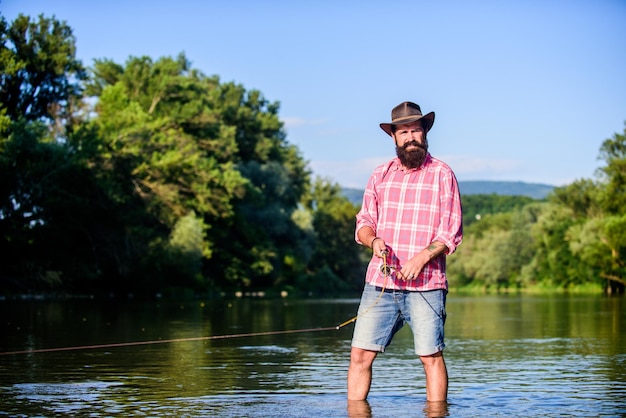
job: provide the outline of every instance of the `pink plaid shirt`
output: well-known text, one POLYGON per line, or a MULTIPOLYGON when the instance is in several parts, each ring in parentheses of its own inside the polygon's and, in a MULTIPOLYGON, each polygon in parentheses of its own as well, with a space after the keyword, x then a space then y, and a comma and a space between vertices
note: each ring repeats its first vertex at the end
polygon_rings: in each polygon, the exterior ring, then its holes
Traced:
POLYGON ((408 281, 397 279, 396 274, 405 262, 435 241, 440 241, 448 247, 447 255, 453 253, 462 240, 462 215, 459 188, 454 173, 448 165, 428 154, 424 163, 420 168, 406 171, 403 170, 398 157, 376 168, 371 175, 364 193, 362 207, 356 217, 356 226, 355 239, 360 244, 357 234, 359 229, 365 226, 371 227, 377 236, 382 238, 387 245, 389 253, 386 260, 391 272, 387 279, 381 269, 384 261, 373 255, 366 272, 366 282, 376 286, 414 291, 419 291, 448 288, 446 276, 446 255, 442 254, 429 262, 416 279, 408 281))

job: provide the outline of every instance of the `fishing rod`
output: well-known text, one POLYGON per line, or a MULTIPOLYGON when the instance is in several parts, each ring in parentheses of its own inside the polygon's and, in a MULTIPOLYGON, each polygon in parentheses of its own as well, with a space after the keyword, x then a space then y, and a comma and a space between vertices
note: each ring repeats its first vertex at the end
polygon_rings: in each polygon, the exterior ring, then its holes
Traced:
MULTIPOLYGON (((251 337, 273 335, 318 332, 335 330, 339 330, 347 325, 356 321, 358 317, 358 314, 352 318, 334 327, 314 328, 293 330, 271 331, 251 333, 231 334, 212 336, 197 337, 170 339, 116 343, 89 345, 64 347, 0 352, 0 356, 56 352, 95 349, 102 349, 133 346, 148 345, 168 343, 213 340, 238 338, 251 337)), ((389 270, 387 266, 386 259, 387 251, 382 251, 383 263, 381 270, 387 278, 389 270)), ((374 303, 365 310, 361 315, 364 314, 377 304, 385 290, 386 279, 379 295, 374 303)))

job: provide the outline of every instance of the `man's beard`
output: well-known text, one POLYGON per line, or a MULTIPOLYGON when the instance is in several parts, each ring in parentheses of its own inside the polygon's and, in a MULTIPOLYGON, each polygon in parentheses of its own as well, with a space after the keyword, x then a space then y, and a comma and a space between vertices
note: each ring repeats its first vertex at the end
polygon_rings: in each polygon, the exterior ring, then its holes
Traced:
POLYGON ((402 146, 396 146, 396 153, 399 159, 403 166, 409 169, 415 169, 420 167, 425 161, 428 149, 428 142, 425 136, 421 144, 415 140, 407 143, 402 146), (417 149, 409 151, 408 152, 406 148, 409 146, 416 146, 417 149))

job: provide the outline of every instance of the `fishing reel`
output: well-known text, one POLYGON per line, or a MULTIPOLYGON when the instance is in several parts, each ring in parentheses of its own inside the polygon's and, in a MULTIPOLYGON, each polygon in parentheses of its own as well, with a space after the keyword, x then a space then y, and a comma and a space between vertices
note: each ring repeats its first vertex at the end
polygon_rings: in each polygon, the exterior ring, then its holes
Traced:
POLYGON ((380 271, 386 276, 389 276, 391 273, 391 267, 387 264, 386 259, 386 258, 389 253, 390 252, 386 249, 380 252, 383 257, 383 263, 380 267, 380 271))

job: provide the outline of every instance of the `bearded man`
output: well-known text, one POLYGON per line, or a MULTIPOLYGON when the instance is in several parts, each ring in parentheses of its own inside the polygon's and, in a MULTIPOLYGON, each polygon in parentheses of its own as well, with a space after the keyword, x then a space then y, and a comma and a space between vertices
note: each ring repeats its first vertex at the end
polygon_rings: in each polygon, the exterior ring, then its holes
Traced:
POLYGON ((355 237, 357 243, 370 247, 373 253, 368 266, 353 336, 348 375, 348 401, 364 401, 369 394, 372 378, 372 366, 377 354, 383 352, 399 329, 408 323, 413 333, 416 354, 420 359, 426 373, 426 401, 443 402, 447 401, 448 375, 443 355, 444 343, 445 306, 448 287, 446 275, 446 255, 453 253, 462 240, 462 219, 460 195, 457 180, 452 170, 446 163, 431 156, 428 150, 427 135, 434 123, 434 112, 423 115, 419 106, 411 102, 404 102, 392 109, 390 122, 379 125, 395 142, 397 158, 375 168, 366 186, 361 209, 357 215, 355 237))

